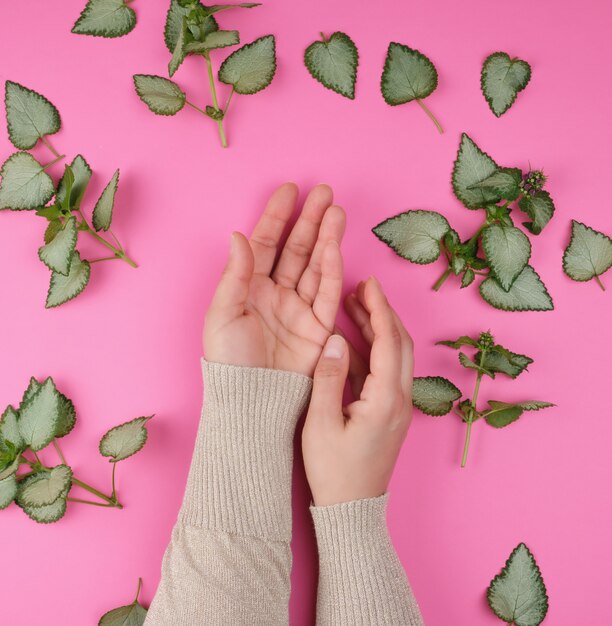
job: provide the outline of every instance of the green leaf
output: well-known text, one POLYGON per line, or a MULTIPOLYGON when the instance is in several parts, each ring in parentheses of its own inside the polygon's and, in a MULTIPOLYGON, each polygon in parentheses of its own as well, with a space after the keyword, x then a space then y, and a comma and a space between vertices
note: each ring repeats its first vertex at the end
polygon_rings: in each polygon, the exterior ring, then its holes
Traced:
POLYGON ((482 231, 482 245, 493 276, 505 291, 509 291, 515 281, 527 265, 531 254, 531 245, 527 236, 519 228, 491 224, 482 231))
POLYGON ((27 388, 24 393, 19 407, 19 412, 28 400, 29 401, 36 393, 40 389, 41 385, 35 377, 31 377, 27 388))
POLYGON ((496 428, 502 428, 517 420, 523 414, 523 410, 518 404, 512 404, 490 400, 488 403, 491 409, 483 416, 488 424, 496 428))
POLYGON ((50 308, 58 306, 76 297, 83 291, 89 280, 91 268, 88 260, 81 260, 79 253, 75 250, 70 266, 69 274, 65 276, 56 272, 52 272, 51 279, 46 301, 46 308, 50 308))
POLYGON ((314 79, 318 81, 325 87, 349 99, 354 99, 358 62, 358 50, 354 43, 349 36, 342 32, 335 32, 327 39, 323 36, 323 41, 315 41, 305 50, 304 59, 306 67, 314 79))
POLYGON ((412 101, 426 98, 436 89, 438 82, 438 75, 436 69, 431 60, 417 50, 392 41, 389 45, 381 79, 381 92, 386 103, 392 106, 403 104, 412 101))
POLYGON ((71 432, 75 425, 76 421, 76 411, 74 405, 71 400, 61 393, 59 393, 60 400, 59 401, 59 416, 55 434, 55 438, 60 438, 65 436, 71 432))
POLYGON ((38 389, 20 406, 18 424, 23 441, 34 451, 38 451, 47 446, 54 438, 59 418, 59 405, 60 401, 59 394, 52 379, 48 377, 42 384, 38 385, 38 389))
POLYGON ((5 86, 5 103, 7 119, 7 126, 9 138, 15 147, 24 150, 34 147, 38 140, 46 135, 56 134, 60 130, 61 120, 57 108, 44 96, 17 83, 7 80, 5 86))
POLYGON ((205 35, 202 41, 195 41, 185 44, 185 50, 187 54, 194 54, 206 52, 210 50, 233 46, 240 43, 239 31, 235 30, 217 30, 205 35))
POLYGON ((428 264, 434 262, 439 256, 441 251, 440 241, 450 229, 448 222, 445 217, 435 211, 413 210, 401 213, 382 222, 373 228, 372 232, 382 241, 395 251, 401 257, 418 264, 428 264))
POLYGON ((178 69, 186 57, 187 53, 186 46, 188 39, 188 29, 187 20, 183 20, 182 28, 179 32, 179 35, 168 66, 168 72, 170 77, 172 77, 178 69))
POLYGON ((467 188, 471 190, 477 189, 495 192, 498 197, 497 200, 505 199, 506 200, 515 200, 520 194, 520 184, 522 180, 522 173, 520 169, 516 168, 501 168, 483 180, 472 185, 467 188))
POLYGON ((92 175, 92 170, 82 155, 79 154, 75 157, 70 166, 71 171, 74 179, 70 192, 70 200, 66 206, 66 195, 68 191, 65 176, 60 180, 56 196, 56 202, 65 207, 65 208, 76 209, 80 208, 80 204, 92 175))
POLYGON ((548 611, 548 599, 542 575, 533 555, 524 543, 520 543, 512 552, 500 574, 496 575, 491 582, 487 590, 487 601, 494 614, 503 621, 518 626, 537 626, 542 623, 548 611))
POLYGON ((527 265, 515 281, 509 291, 505 291, 493 277, 486 278, 480 285, 479 289, 483 299, 495 308, 508 311, 548 311, 554 308, 553 302, 544 284, 533 268, 527 265))
MULTIPOLYGON (((570 242, 563 255, 563 270, 572 279, 576 281, 588 281, 605 273, 612 265, 612 239, 606 235, 576 220, 572 220, 572 230, 570 242)), ((603 289, 603 286, 597 277, 597 281, 603 289)))
POLYGON ((19 428, 18 421, 18 414, 13 406, 9 405, 0 418, 0 437, 11 442, 18 450, 23 448, 24 444, 19 428))
POLYGON ((126 5, 125 0, 89 0, 72 29, 71 33, 111 38, 124 36, 133 30, 136 24, 136 14, 132 8, 126 5))
POLYGON ((0 510, 2 510, 9 506, 13 502, 18 490, 18 485, 16 476, 13 474, 0 481, 0 510))
POLYGON ((453 402, 457 400, 461 397, 461 392, 455 385, 445 378, 437 377, 426 377, 414 378, 413 383, 413 394, 412 401, 415 407, 428 415, 435 416, 441 416, 447 414, 452 410, 453 402))
POLYGON ((531 411, 537 411, 542 409, 556 406, 555 404, 543 401, 527 401, 516 404, 524 410, 531 411))
POLYGON ((96 231, 102 230, 107 231, 111 225, 115 196, 118 186, 120 172, 117 168, 110 181, 100 196, 93 210, 92 223, 96 231))
MULTIPOLYGON (((501 346, 495 346, 492 351, 487 351, 484 357, 483 365, 488 371, 496 373, 502 373, 509 376, 514 379, 524 371, 534 361, 530 357, 520 354, 508 351, 502 352, 497 349, 501 346)), ((481 355, 479 351, 474 357, 479 362, 481 355)))
POLYGON ((219 70, 219 80, 226 84, 232 85, 236 93, 249 95, 261 91, 270 84, 274 76, 276 68, 275 39, 273 35, 267 35, 241 47, 224 60, 219 70))
POLYGON ((237 8, 254 8, 261 5, 261 3, 239 3, 235 4, 213 5, 204 7, 206 14, 210 15, 222 11, 237 8))
POLYGON ((555 208, 549 193, 545 191, 538 191, 532 195, 525 195, 518 203, 519 208, 527 214, 532 222, 523 222, 523 224, 532 234, 537 235, 541 233, 543 229, 548 223, 554 214, 555 208))
POLYGON ((464 273, 461 280, 461 289, 468 287, 474 280, 475 278, 475 274, 473 270, 471 269, 467 269, 464 273))
POLYGON ((64 226, 62 222, 58 219, 52 219, 48 224, 44 234, 44 240, 45 244, 49 244, 55 237, 59 232, 63 230, 64 226))
POLYGON ((4 466, 0 472, 0 480, 4 480, 9 477, 15 474, 19 468, 20 464, 20 459, 18 454, 14 459, 7 464, 3 464, 4 466))
POLYGON ((114 609, 104 614, 98 623, 98 626, 143 626, 148 611, 138 603, 134 603, 129 605, 114 609))
POLYGON ((64 275, 68 275, 70 267, 72 256, 74 252, 78 235, 75 217, 70 217, 66 222, 63 228, 55 236, 51 242, 39 248, 38 255, 41 261, 51 270, 64 275))
MULTIPOLYGON (((165 44, 170 52, 174 52, 178 40, 183 26, 183 18, 186 18, 192 11, 191 6, 182 7, 177 0, 171 0, 170 6, 167 14, 164 33, 165 44)), ((210 16, 204 18, 200 23, 200 30, 203 36, 211 32, 218 30, 218 26, 214 17, 210 16)), ((203 9, 203 7, 198 1, 194 4, 203 9)))
POLYGON ((460 352, 458 356, 459 361, 462 366, 468 369, 472 369, 477 371, 494 379, 494 375, 489 371, 483 367, 481 367, 478 363, 471 359, 464 353, 460 352))
POLYGON ((486 180, 499 169, 496 163, 489 155, 482 151, 478 147, 468 135, 463 132, 457 157, 454 163, 452 178, 452 185, 455 195, 469 209, 483 208, 488 204, 497 202, 500 198, 497 190, 488 188, 478 189, 473 186, 486 180))
POLYGON ((177 84, 169 80, 159 76, 147 75, 134 75, 133 78, 136 91, 141 100, 148 106, 151 111, 158 115, 164 115, 169 116, 174 115, 180 111, 184 106, 186 101, 186 95, 177 84))
POLYGON ((511 107, 520 91, 526 87, 531 77, 531 68, 527 62, 514 58, 503 52, 496 52, 487 57, 483 64, 481 74, 481 90, 493 113, 499 117, 511 107))
POLYGON ((468 336, 462 336, 455 340, 445 340, 436 342, 436 345, 443 345, 454 349, 458 349, 464 346, 468 346, 477 347, 478 343, 477 341, 468 336))
POLYGON ((103 457, 111 457, 110 462, 117 462, 125 459, 140 451, 146 442, 148 434, 145 425, 153 416, 140 417, 110 429, 102 438, 99 445, 99 450, 103 457))
POLYGON ((24 512, 29 518, 38 523, 47 524, 56 522, 65 515, 67 504, 65 497, 61 497, 52 504, 40 507, 30 507, 25 505, 21 507, 24 512))
POLYGON ((62 497, 65 498, 72 484, 72 469, 66 465, 59 465, 46 472, 40 472, 34 475, 37 479, 28 481, 19 491, 17 499, 20 506, 25 507, 40 507, 52 504, 62 497))
POLYGON ((56 220, 62 215, 61 208, 58 204, 54 204, 49 206, 40 208, 36 210, 35 214, 38 216, 44 217, 50 221, 52 220, 56 220))
POLYGON ((209 105, 207 105, 205 111, 206 115, 213 120, 218 121, 223 120, 224 116, 224 112, 209 105))
POLYGON ((43 166, 27 152, 18 152, 11 155, 3 164, 0 170, 2 181, 0 188, 0 208, 7 208, 15 210, 25 210, 34 209, 44 205, 53 197, 55 189, 52 179, 44 170, 43 166))

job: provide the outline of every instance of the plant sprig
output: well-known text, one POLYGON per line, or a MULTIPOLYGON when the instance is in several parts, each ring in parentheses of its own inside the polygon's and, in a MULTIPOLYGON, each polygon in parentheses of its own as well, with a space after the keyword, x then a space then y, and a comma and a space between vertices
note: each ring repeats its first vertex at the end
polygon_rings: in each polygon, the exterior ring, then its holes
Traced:
POLYGON ((458 357, 460 364, 476 373, 476 380, 471 398, 460 400, 463 394, 451 381, 442 377, 420 377, 414 379, 413 390, 413 405, 426 414, 433 416, 442 416, 454 411, 467 426, 461 466, 465 468, 470 444, 472 424, 482 418, 492 427, 503 428, 519 419, 525 411, 535 411, 554 406, 552 403, 532 400, 515 403, 495 400, 488 400, 488 409, 478 409, 478 402, 481 384, 484 376, 494 379, 498 373, 514 379, 524 372, 533 361, 530 357, 513 352, 497 343, 489 332, 483 332, 477 339, 467 336, 462 336, 453 341, 441 341, 436 343, 458 350, 466 346, 476 351, 472 358, 460 350, 458 357))
POLYGON ((118 169, 94 206, 91 226, 82 210, 81 204, 92 174, 90 166, 82 155, 77 155, 70 165, 65 166, 64 173, 57 186, 46 171, 53 165, 66 157, 54 149, 47 137, 60 131, 61 121, 57 108, 44 96, 15 82, 6 81, 5 104, 9 139, 20 151, 9 156, 0 168, 0 209, 20 210, 33 210, 48 221, 44 236, 44 244, 38 250, 39 259, 52 271, 46 303, 47 308, 56 307, 79 295, 89 282, 92 262, 120 259, 133 267, 137 266, 110 229, 119 177, 118 169), (81 258, 77 249, 78 237, 82 232, 90 236, 111 251, 111 256, 90 260, 81 258), (27 151, 42 141, 55 158, 43 165, 27 151), (99 231, 109 232, 114 240, 105 239, 99 231))
POLYGON ((506 52, 495 52, 487 57, 483 64, 481 72, 481 90, 492 112, 498 117, 505 113, 514 103, 519 92, 525 89, 531 78, 531 68, 528 63, 517 58, 511 58, 506 52))
POLYGON ((139 577, 136 595, 131 604, 119 607, 105 613, 98 622, 98 626, 143 626, 147 615, 147 610, 138 601, 139 596, 143 580, 139 577))
POLYGON ((103 507, 124 508, 118 499, 116 488, 116 464, 141 450, 147 439, 146 424, 152 416, 140 417, 110 429, 101 438, 99 446, 100 453, 112 463, 111 482, 112 492, 108 495, 77 478, 67 463, 57 440, 70 434, 76 423, 77 416, 73 402, 58 390, 51 376, 41 382, 32 377, 18 407, 8 406, 0 418, 0 509, 6 508, 14 501, 33 520, 39 523, 54 523, 64 516, 69 501, 103 507), (58 465, 47 465, 42 461, 40 453, 51 445, 60 461, 58 465), (71 490, 75 485, 95 496, 96 500, 86 500, 70 496, 71 490), (26 472, 18 473, 23 466, 26 472))
POLYGON ((131 32, 136 25, 136 12, 129 6, 134 0, 89 0, 72 28, 72 33, 107 38, 115 38, 123 36, 131 32))
POLYGON ((573 219, 570 241, 563 254, 563 270, 573 281, 584 282, 594 279, 601 289, 606 291, 600 277, 612 267, 612 240, 609 236, 573 219))
POLYGON ((225 132, 224 121, 234 94, 251 95, 263 90, 271 83, 276 71, 276 56, 275 39, 273 35, 266 35, 236 50, 223 61, 218 72, 218 80, 231 87, 226 103, 222 107, 217 91, 211 57, 212 51, 240 44, 239 32, 235 30, 220 30, 214 14, 233 8, 256 8, 260 3, 247 3, 205 6, 197 0, 172 0, 167 15, 164 36, 167 47, 172 54, 168 67, 169 77, 173 76, 188 56, 201 56, 205 61, 212 104, 201 107, 192 102, 178 84, 161 76, 138 74, 133 76, 136 93, 154 114, 165 116, 174 115, 187 105, 214 121, 218 127, 221 144, 225 149, 228 145, 225 132))

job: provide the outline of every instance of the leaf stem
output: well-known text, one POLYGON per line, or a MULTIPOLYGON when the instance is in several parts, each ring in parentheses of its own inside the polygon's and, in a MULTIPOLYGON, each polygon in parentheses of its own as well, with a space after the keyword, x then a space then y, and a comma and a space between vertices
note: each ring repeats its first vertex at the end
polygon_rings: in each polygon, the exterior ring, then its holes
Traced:
MULTIPOLYGON (((203 54, 207 64, 208 76, 211 94, 215 110, 221 111, 220 107, 219 107, 214 78, 213 70, 209 52, 208 51, 203 54)), ((222 147, 227 149, 227 142, 223 125, 223 119, 217 120, 217 121, 222 147)))
POLYGON ((231 90, 229 95, 223 112, 224 116, 226 115, 229 108, 230 103, 232 99, 233 95, 235 91, 234 86, 232 86, 231 90))
POLYGON ((42 167, 43 171, 46 170, 51 167, 56 163, 61 160, 65 158, 65 155, 58 155, 57 157, 42 167))
POLYGON ((75 498, 67 497, 66 500, 72 502, 87 504, 95 506, 111 508, 115 505, 109 504, 101 503, 75 498))
POLYGON ((67 463, 58 442, 57 443, 57 439, 53 438, 53 444, 59 456, 62 463, 62 464, 67 465, 67 463))
POLYGON ((421 99, 416 99, 417 102, 428 116, 433 122, 441 135, 445 132, 439 122, 428 107, 424 103, 421 99))
POLYGON ((115 477, 116 463, 112 463, 112 494, 111 496, 112 500, 117 501, 116 492, 115 481, 115 477))
POLYGON ((91 228, 80 209, 77 210, 83 222, 78 226, 84 226, 86 231, 97 240, 113 252, 116 257, 124 261, 134 268, 138 268, 138 264, 129 257, 122 248, 120 249, 116 247, 111 243, 99 235, 96 231, 91 228))
POLYGON ((41 139, 44 145, 51 151, 54 156, 59 157, 60 157, 59 153, 54 149, 47 137, 43 135, 41 139))
MULTIPOLYGON (((466 464, 470 444, 472 424, 477 411, 476 406, 481 382, 483 375, 483 371, 478 371, 473 396, 471 403, 471 409, 467 416, 467 428, 461 464, 461 467, 464 468, 466 464)), ((479 368, 483 369, 485 356, 488 351, 486 348, 482 348, 479 363, 479 368)))
POLYGON ((137 603, 141 588, 142 584, 142 580, 139 576, 137 590, 136 595, 132 604, 134 605, 137 603))
POLYGON ((594 275, 596 276, 594 277, 597 283, 604 292, 606 290, 605 287, 601 281, 598 275, 594 275))
POLYGON ((326 44, 330 41, 328 39, 323 32, 320 32, 320 35, 324 43, 326 44))
POLYGON ((434 291, 438 291, 446 280, 450 275, 452 271, 451 267, 449 266, 436 282, 433 286, 432 288, 434 291))
POLYGON ((106 257, 90 260, 87 261, 91 264, 99 262, 107 261, 112 260, 120 260, 120 257, 114 256, 110 257, 106 257))
POLYGON ((109 504, 107 505, 122 509, 124 507, 115 499, 111 497, 107 496, 98 490, 73 476, 72 479, 72 483, 82 488, 103 500, 109 504))
POLYGON ((186 104, 190 106, 199 112, 208 117, 208 116, 205 111, 191 102, 187 100, 186 99, 186 104))

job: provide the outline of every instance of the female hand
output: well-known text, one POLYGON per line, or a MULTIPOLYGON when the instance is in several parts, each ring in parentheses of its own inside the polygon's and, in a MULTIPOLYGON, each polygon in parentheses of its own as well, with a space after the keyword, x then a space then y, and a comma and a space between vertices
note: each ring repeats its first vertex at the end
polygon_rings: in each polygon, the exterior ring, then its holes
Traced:
POLYGON ((411 339, 398 317, 389 304, 377 279, 371 278, 359 285, 356 294, 349 294, 345 303, 347 312, 371 347, 369 369, 342 335, 335 334, 328 339, 315 370, 313 392, 302 436, 303 454, 306 471, 315 506, 323 506, 382 495, 387 489, 396 460, 408 429, 412 413, 411 399, 413 367, 413 348, 411 339), (343 407, 342 400, 347 374, 355 401, 343 407))
POLYGON ((298 191, 294 184, 288 183, 278 188, 272 195, 249 241, 238 231, 232 234, 230 257, 205 318, 204 345, 206 359, 214 362, 256 367, 267 367, 312 375, 323 346, 333 329, 342 289, 342 259, 339 247, 345 229, 345 215, 341 208, 332 204, 332 191, 327 185, 319 185, 313 188, 306 199, 300 215, 277 259, 279 244, 286 226, 296 206, 298 191))

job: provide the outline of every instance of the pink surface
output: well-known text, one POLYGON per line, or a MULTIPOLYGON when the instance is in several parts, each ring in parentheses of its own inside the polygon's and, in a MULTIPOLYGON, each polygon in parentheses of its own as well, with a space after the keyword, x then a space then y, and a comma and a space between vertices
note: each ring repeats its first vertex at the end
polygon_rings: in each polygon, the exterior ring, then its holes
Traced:
MULTIPOLYGON (((348 215, 345 255, 347 289, 371 273, 382 280, 416 343, 416 375, 447 375, 468 392, 474 382, 450 350, 432 345, 437 340, 490 328, 502 344, 536 359, 528 374, 517 380, 484 381, 481 398, 554 400, 558 408, 528 415, 502 432, 476 423, 467 469, 458 467, 465 427, 454 417, 433 418, 417 413, 393 479, 390 521, 394 540, 429 626, 485 626, 499 623, 486 606, 484 591, 514 546, 525 540, 540 562, 551 602, 546 624, 557 626, 603 626, 612 622, 609 594, 609 557, 612 546, 610 376, 612 273, 605 294, 594 284, 572 283, 560 270, 571 217, 612 232, 607 196, 612 165, 609 123, 612 89, 609 79, 611 5, 603 0, 585 3, 522 0, 498 7, 484 1, 386 2, 383 11, 372 3, 270 0, 256 10, 221 14, 221 27, 240 29, 245 42, 272 31, 277 37, 279 68, 271 88, 254 97, 236 97, 227 122, 230 150, 220 149, 215 125, 191 109, 171 118, 155 117, 134 95, 133 73, 164 74, 169 55, 161 38, 167 2, 134 2, 139 24, 125 39, 105 40, 69 34, 85 0, 25 0, 0 3, 0 78, 14 80, 44 93, 60 108, 64 126, 52 143, 70 158, 81 151, 96 171, 85 201, 89 209, 117 166, 122 172, 114 229, 142 268, 134 270, 122 263, 95 264, 91 284, 80 298, 54 311, 43 309, 49 274, 36 257, 45 223, 30 213, 0 213, 1 404, 18 401, 29 377, 51 375, 77 406, 80 422, 62 446, 78 476, 106 490, 111 468, 97 453, 97 440, 108 427, 137 415, 155 413, 146 449, 117 468, 122 511, 73 504, 61 523, 37 526, 13 506, 0 514, 2 535, 1 622, 14 626, 95 624, 102 613, 132 597, 138 575, 144 578, 142 598, 148 604, 157 586, 161 559, 181 501, 200 410, 200 333, 202 318, 224 260, 232 229, 250 230, 269 192, 282 181, 295 180, 303 190, 322 180, 331 184, 348 215), (481 301, 475 288, 460 291, 453 279, 437 294, 429 290, 443 266, 417 267, 396 257, 369 232, 381 219, 409 208, 439 209, 464 236, 479 223, 480 214, 463 209, 450 190, 450 172, 462 130, 503 165, 544 167, 558 213, 535 243, 532 262, 555 298, 555 312, 513 314, 494 310, 481 301), (390 108, 382 101, 378 85, 386 48, 392 39, 426 52, 440 71, 439 89, 426 101, 447 130, 441 137, 416 104, 390 108), (322 31, 345 30, 360 48, 357 101, 351 102, 315 84, 302 65, 302 51, 322 31), (491 114, 478 88, 481 60, 497 49, 530 61, 534 76, 511 110, 499 120, 491 114)), ((314 624, 316 566, 303 471, 296 470, 292 625, 314 624)), ((175 77, 198 104, 208 103, 204 61, 189 58, 175 77)), ((2 159, 13 149, 0 132, 2 159)))

